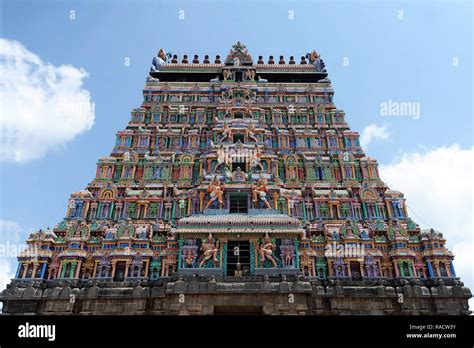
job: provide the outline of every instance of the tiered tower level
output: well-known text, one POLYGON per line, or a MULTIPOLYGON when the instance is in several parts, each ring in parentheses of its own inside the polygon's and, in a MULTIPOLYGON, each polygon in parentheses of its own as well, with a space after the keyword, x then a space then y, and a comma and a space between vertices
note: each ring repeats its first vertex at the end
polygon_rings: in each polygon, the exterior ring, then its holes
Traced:
POLYGON ((237 42, 223 62, 218 55, 212 64, 207 55, 202 62, 196 54, 193 60, 160 51, 154 59, 144 88, 142 106, 132 110, 128 126, 116 134, 115 145, 110 155, 99 159, 95 178, 86 188, 71 195, 65 219, 53 229, 41 230, 30 235, 27 241, 29 248, 18 257, 19 264, 15 279, 2 296, 5 312, 62 313, 214 313, 233 310, 228 306, 252 312, 326 314, 351 313, 383 314, 404 313, 436 313, 467 314, 469 293, 456 276, 452 253, 446 249, 443 235, 433 230, 423 232, 409 216, 403 194, 388 187, 380 178, 376 160, 367 156, 359 144, 359 134, 349 128, 344 112, 334 105, 332 87, 323 61, 314 50, 296 62, 293 57, 254 61, 244 46, 237 42), (299 296, 294 303, 288 302, 288 292, 299 296), (190 300, 179 302, 179 294, 187 294, 190 300), (68 300, 77 295, 77 302, 68 300))

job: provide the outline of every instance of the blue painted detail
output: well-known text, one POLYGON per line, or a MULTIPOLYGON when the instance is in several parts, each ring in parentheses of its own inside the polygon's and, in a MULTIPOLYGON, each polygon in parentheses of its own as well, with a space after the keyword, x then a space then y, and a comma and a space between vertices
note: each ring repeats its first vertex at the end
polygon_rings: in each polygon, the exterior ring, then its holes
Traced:
POLYGON ((450 264, 450 268, 452 277, 456 277, 456 274, 453 262, 451 260, 450 264))
POLYGON ((179 246, 178 261, 178 269, 181 269, 182 267, 182 252, 183 240, 181 239, 180 238, 178 242, 179 246))
POLYGON ((429 273, 429 277, 432 278, 434 277, 432 266, 430 262, 427 262, 427 268, 429 273))
POLYGON ((227 247, 228 243, 226 242, 225 241, 223 248, 223 256, 222 254, 223 260, 223 274, 227 274, 227 247))
POLYGON ((20 262, 18 265, 16 273, 15 278, 19 278, 19 275, 21 268, 22 263, 20 262))
POLYGON ((295 238, 294 241, 295 246, 296 262, 296 269, 298 269, 298 271, 300 267, 299 262, 299 242, 297 238, 295 238))
POLYGON ((42 265, 41 274, 40 273, 40 278, 44 278, 47 264, 45 261, 42 265))
POLYGON ((255 273, 255 251, 254 242, 250 242, 250 275, 254 275, 255 273))

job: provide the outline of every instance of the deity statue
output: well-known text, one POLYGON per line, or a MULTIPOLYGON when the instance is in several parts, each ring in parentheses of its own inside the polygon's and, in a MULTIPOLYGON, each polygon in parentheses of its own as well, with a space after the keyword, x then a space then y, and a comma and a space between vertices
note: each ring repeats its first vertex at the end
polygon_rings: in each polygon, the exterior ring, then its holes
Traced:
POLYGON ((255 78, 255 71, 253 70, 249 70, 245 71, 245 78, 248 80, 254 80, 255 78))
POLYGON ((150 149, 150 152, 145 153, 144 157, 145 159, 145 161, 153 161, 157 158, 156 156, 152 156, 152 152, 150 149))
POLYGON ((127 152, 123 153, 123 161, 126 162, 130 162, 131 160, 130 152, 129 151, 125 151, 127 152))
POLYGON ((273 255, 273 250, 275 250, 276 246, 272 243, 271 239, 268 235, 268 233, 267 233, 260 247, 259 251, 261 259, 261 260, 262 267, 266 259, 270 261, 274 267, 277 267, 277 264, 275 260, 272 255, 273 255))
POLYGON ((206 209, 208 209, 211 204, 217 200, 219 204, 220 208, 221 207, 223 206, 223 202, 224 184, 221 184, 218 177, 216 175, 210 184, 207 189, 207 191, 210 195, 210 199, 205 208, 206 209))
POLYGON ((138 239, 146 239, 147 237, 148 227, 146 226, 141 225, 137 227, 136 232, 138 239))
POLYGON ((168 58, 172 57, 170 53, 166 54, 163 49, 160 49, 156 57, 154 57, 152 61, 152 65, 150 70, 153 72, 159 72, 163 64, 167 63, 168 58))
POLYGON ((357 237, 354 235, 354 231, 350 221, 346 221, 345 226, 346 234, 346 238, 352 238, 357 237))
POLYGON ((201 256, 202 259, 199 265, 200 268, 209 260, 212 258, 214 265, 215 266, 216 266, 218 261, 217 257, 218 249, 218 242, 219 244, 218 240, 214 246, 212 235, 210 233, 207 240, 207 241, 203 242, 201 246, 202 255, 201 256))
POLYGON ((254 204, 256 204, 257 203, 259 199, 266 205, 268 209, 272 209, 266 197, 268 189, 267 188, 267 180, 264 178, 260 178, 258 182, 256 187, 252 189, 252 195, 254 204))
POLYGON ((306 54, 306 58, 308 58, 309 62, 315 66, 317 72, 322 72, 326 71, 324 62, 320 57, 320 56, 317 52, 313 50, 311 53, 306 54))
POLYGON ((256 134, 256 129, 255 125, 251 123, 246 131, 248 139, 250 139, 258 143, 259 141, 256 134))
POLYGON ((291 266, 292 262, 292 254, 291 250, 287 249, 285 252, 284 257, 285 257, 284 261, 285 259, 285 266, 291 266))
POLYGON ((193 262, 194 258, 193 254, 191 250, 188 250, 184 258, 185 263, 186 267, 191 268, 193 266, 193 262))
POLYGON ((232 74, 230 70, 223 70, 223 76, 224 80, 229 80, 231 78, 232 74))
POLYGON ((251 155, 250 164, 250 168, 253 168, 258 167, 263 173, 264 169, 263 166, 261 162, 261 154, 260 149, 257 148, 256 154, 252 156, 251 155))
POLYGON ((221 135, 220 141, 222 142, 225 140, 232 141, 232 132, 231 128, 226 124, 228 123, 224 123, 223 128, 221 131, 222 137, 221 135))

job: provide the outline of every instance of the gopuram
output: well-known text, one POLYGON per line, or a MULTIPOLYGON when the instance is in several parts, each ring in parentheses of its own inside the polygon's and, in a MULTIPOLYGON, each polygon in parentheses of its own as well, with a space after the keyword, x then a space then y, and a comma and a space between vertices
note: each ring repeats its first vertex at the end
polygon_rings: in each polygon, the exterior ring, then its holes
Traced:
POLYGON ((443 234, 432 229, 423 231, 408 215, 404 195, 388 187, 380 178, 376 160, 367 156, 359 144, 359 134, 349 128, 344 112, 333 104, 334 92, 323 61, 317 52, 287 59, 283 56, 253 59, 243 44, 237 42, 225 58, 193 55, 179 57, 161 50, 153 60, 143 91, 143 101, 140 107, 131 111, 131 118, 125 129, 117 132, 112 153, 98 160, 95 177, 84 190, 71 193, 65 218, 57 226, 32 233, 27 240, 28 248, 19 255, 16 276, 1 295, 4 314, 245 314, 302 315, 379 314, 387 315, 440 314, 466 315, 471 294, 456 275, 451 252, 446 249, 443 234))

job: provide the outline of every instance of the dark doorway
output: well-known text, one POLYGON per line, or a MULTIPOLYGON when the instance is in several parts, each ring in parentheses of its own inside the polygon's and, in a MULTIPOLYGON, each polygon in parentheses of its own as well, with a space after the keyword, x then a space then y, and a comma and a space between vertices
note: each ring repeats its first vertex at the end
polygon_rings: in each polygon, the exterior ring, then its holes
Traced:
POLYGON ((126 263, 123 261, 121 261, 116 263, 114 278, 114 281, 124 281, 125 275, 126 263))
POLYGON ((240 315, 263 315, 263 306, 256 306, 252 305, 246 306, 245 305, 241 306, 228 306, 222 305, 224 306, 214 306, 214 315, 233 315, 231 316, 240 315))
POLYGON ((360 266, 359 262, 350 262, 351 275, 353 280, 361 280, 362 278, 362 276, 360 272, 360 266))
POLYGON ((241 171, 246 172, 246 166, 245 162, 232 162, 232 172, 236 171, 239 166, 241 170, 241 171))
POLYGON ((241 82, 243 79, 243 73, 241 72, 235 72, 235 81, 237 82, 241 82))
POLYGON ((230 196, 230 208, 229 212, 232 213, 247 213, 248 211, 248 198, 247 194, 243 193, 231 193, 230 196))
POLYGON ((236 142, 240 140, 241 143, 244 143, 244 134, 233 134, 233 143, 238 143, 236 142))
POLYGON ((250 275, 250 245, 249 241, 229 241, 227 245, 227 276, 246 276, 250 275))

